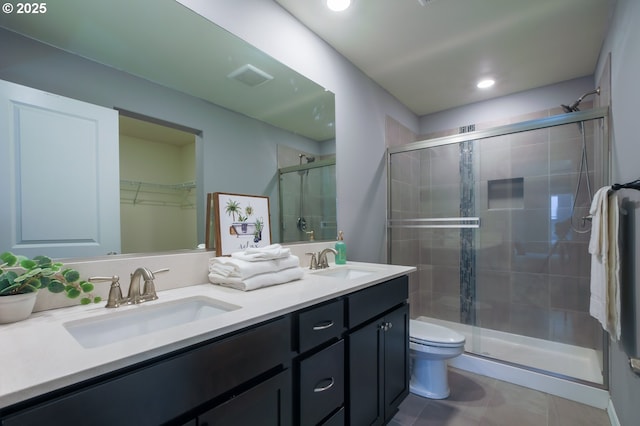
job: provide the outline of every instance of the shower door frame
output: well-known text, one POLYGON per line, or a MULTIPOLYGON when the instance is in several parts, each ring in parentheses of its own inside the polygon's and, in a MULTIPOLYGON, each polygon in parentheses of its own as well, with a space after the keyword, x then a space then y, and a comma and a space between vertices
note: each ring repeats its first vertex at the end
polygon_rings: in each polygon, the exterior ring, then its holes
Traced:
MULTIPOLYGON (((601 119, 603 120, 602 143, 595 147, 597 151, 597 157, 601 159, 599 166, 602 172, 603 185, 610 185, 612 181, 610 163, 611 159, 609 131, 610 127, 608 107, 599 107, 588 110, 579 111, 505 125, 492 128, 414 142, 399 146, 387 148, 387 214, 386 218, 387 228, 387 259, 391 261, 391 236, 392 228, 432 228, 436 227, 477 228, 479 218, 456 218, 438 219, 442 221, 455 221, 448 225, 441 223, 432 223, 428 220, 414 219, 403 219, 395 220, 391 219, 392 214, 391 193, 391 155, 399 153, 408 152, 452 144, 458 144, 468 141, 478 141, 483 139, 548 128, 569 124, 601 119), (414 222, 410 224, 401 224, 396 222, 414 222)), ((608 351, 609 344, 606 333, 603 333, 602 362, 603 381, 602 385, 546 371, 542 371, 523 365, 519 367, 537 371, 541 373, 600 388, 608 389, 609 384, 608 351)), ((506 364, 511 363, 498 359, 490 358, 495 361, 506 364)), ((473 356, 484 357, 480 354, 468 353, 473 356)))

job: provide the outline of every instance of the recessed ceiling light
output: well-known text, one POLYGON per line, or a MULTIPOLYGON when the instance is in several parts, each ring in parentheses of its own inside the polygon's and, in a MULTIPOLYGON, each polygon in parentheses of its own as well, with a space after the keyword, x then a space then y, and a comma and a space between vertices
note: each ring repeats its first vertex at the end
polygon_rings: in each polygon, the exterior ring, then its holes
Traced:
POLYGON ((478 88, 485 89, 491 87, 495 84, 495 81, 491 79, 486 79, 478 82, 477 85, 478 88))
POLYGON ((347 9, 350 5, 351 4, 351 0, 327 0, 327 6, 330 10, 338 12, 339 11, 343 11, 347 9))

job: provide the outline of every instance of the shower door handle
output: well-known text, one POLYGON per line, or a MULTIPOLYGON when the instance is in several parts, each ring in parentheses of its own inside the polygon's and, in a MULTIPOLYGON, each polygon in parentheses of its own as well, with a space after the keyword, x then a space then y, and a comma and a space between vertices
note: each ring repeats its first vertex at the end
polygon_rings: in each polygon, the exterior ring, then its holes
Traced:
POLYGON ((474 228, 480 228, 480 217, 441 217, 439 218, 419 218, 397 219, 388 219, 388 228, 410 228, 417 229, 438 228, 451 229, 474 228))

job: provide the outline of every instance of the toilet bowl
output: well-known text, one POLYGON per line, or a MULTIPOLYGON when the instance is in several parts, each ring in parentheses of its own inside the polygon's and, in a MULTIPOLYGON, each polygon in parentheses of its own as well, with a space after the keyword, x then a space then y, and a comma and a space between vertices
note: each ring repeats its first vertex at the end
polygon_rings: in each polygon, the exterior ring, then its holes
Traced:
POLYGON ((449 328, 417 320, 410 320, 410 346, 411 368, 410 392, 431 399, 443 399, 448 397, 450 393, 447 374, 447 360, 460 355, 464 352, 465 337, 449 328))

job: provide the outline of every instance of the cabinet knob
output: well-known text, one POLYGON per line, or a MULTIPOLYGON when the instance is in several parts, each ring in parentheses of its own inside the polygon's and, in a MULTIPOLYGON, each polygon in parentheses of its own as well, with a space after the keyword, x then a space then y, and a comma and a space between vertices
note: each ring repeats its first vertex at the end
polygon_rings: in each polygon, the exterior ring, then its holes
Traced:
POLYGON ((378 326, 378 330, 379 329, 383 331, 388 331, 393 326, 392 323, 388 322, 383 322, 378 326))
POLYGON ((335 381, 333 377, 332 377, 321 380, 314 389, 314 393, 323 392, 328 390, 334 386, 335 381), (326 385, 322 386, 320 386, 321 383, 326 382, 326 381, 330 382, 326 385))

